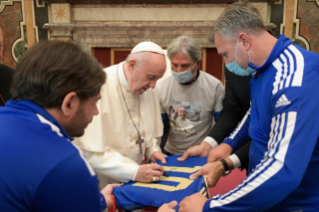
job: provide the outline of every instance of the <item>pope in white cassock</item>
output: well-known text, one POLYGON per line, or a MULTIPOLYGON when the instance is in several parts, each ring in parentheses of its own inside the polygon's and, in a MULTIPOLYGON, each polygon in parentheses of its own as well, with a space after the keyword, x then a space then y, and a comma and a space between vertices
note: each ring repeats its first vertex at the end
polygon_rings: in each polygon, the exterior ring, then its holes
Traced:
POLYGON ((144 164, 140 165, 144 156, 152 161, 159 160, 165 163, 165 156, 160 149, 159 144, 163 129, 157 91, 154 88, 158 79, 162 77, 166 68, 166 64, 164 52, 161 47, 154 43, 148 41, 140 43, 134 47, 127 59, 119 64, 103 69, 107 74, 107 79, 101 90, 101 99, 98 104, 99 111, 99 115, 95 116, 91 124, 86 128, 85 133, 82 137, 75 139, 74 143, 83 150, 88 160, 98 175, 101 189, 107 184, 117 181, 127 182, 133 180, 144 182, 158 181, 164 170, 163 167, 157 164, 144 164))

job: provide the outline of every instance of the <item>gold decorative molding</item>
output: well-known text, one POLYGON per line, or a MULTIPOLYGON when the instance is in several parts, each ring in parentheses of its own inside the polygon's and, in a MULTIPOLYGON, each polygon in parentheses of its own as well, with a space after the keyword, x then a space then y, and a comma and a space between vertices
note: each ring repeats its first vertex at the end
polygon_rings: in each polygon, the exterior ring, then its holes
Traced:
MULTIPOLYGON (((26 28, 24 26, 28 27, 27 26, 27 20, 26 22, 27 17, 25 7, 25 0, 8 0, 13 3, 9 5, 13 5, 14 2, 21 2, 22 17, 23 19, 20 23, 20 33, 21 37, 15 41, 12 45, 11 52, 13 59, 16 62, 18 62, 19 57, 15 53, 15 49, 19 43, 28 42, 27 37, 27 31, 23 30, 26 28)), ((29 5, 29 14, 28 19, 29 25, 29 33, 31 29, 33 32, 33 36, 28 39, 34 39, 34 42, 38 42, 39 41, 38 28, 35 23, 34 2, 33 0, 28 0, 30 4, 29 5)), ((1 1, 1 7, 2 5, 3 1, 2 3, 1 1)), ((29 44, 32 45, 32 44, 33 43, 29 44)), ((5 4, 8 5, 10 4, 5 4)), ((31 46, 26 46, 29 47, 31 46)), ((0 10, 1 12, 1 8, 0 10)))
POLYGON ((15 3, 13 2, 21 2, 21 0, 10 0, 6 1, 0 1, 0 13, 4 10, 6 6, 11 6, 15 3))
POLYGON ((310 2, 316 2, 316 3, 318 6, 319 8, 319 0, 307 0, 310 2))
MULTIPOLYGON (((310 50, 310 46, 307 40, 303 37, 299 35, 300 27, 300 19, 297 19, 297 12, 298 0, 286 0, 284 7, 283 20, 283 24, 281 24, 280 29, 280 33, 281 35, 284 31, 285 32, 285 36, 289 37, 293 42, 296 38, 297 39, 303 42, 307 50, 310 50), (287 34, 286 31, 287 21, 290 26, 288 28, 289 32, 287 34), (289 15, 288 15, 286 10, 286 6, 290 7, 289 8, 289 15), (291 13, 291 7, 293 6, 293 13, 291 13), (293 26, 295 23, 295 31, 293 31, 293 26), (291 1, 289 5, 287 5, 287 1, 291 1), (291 5, 292 2, 294 4, 292 5, 291 5), (290 33, 290 36, 286 36, 289 35, 290 33), (287 16, 287 20, 286 18, 287 16)), ((319 0, 315 0, 318 1, 319 1, 319 0)))
POLYGON ((206 48, 202 48, 202 71, 206 72, 206 60, 207 62, 206 48))
POLYGON ((111 66, 114 65, 115 65, 115 55, 114 57, 115 51, 130 51, 133 49, 131 48, 111 48, 111 54, 110 52, 111 59, 110 63, 111 61, 111 66))

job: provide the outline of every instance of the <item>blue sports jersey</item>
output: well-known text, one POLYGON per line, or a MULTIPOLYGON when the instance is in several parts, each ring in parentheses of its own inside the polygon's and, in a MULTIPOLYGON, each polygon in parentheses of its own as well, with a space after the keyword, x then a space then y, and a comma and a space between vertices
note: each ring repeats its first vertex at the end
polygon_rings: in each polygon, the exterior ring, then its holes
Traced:
MULTIPOLYGON (((162 165, 169 177, 162 176, 160 180, 161 181, 150 183, 130 182, 114 189, 113 193, 115 197, 117 208, 127 210, 139 209, 151 206, 152 207, 159 207, 165 203, 168 203, 174 200, 178 202, 182 201, 185 197, 193 194, 199 192, 208 198, 210 198, 204 176, 194 180, 190 180, 189 176, 200 169, 207 161, 207 157, 191 157, 186 160, 181 162, 176 159, 182 155, 176 155, 174 156, 166 157, 167 163, 163 164, 159 161, 156 162, 161 165, 162 165)), ((178 211, 178 205, 174 210, 178 211)))
POLYGON ((250 83, 251 108, 237 128, 224 142, 232 146, 234 151, 244 143, 250 137, 252 141, 249 153, 250 161, 249 168, 250 173, 244 181, 234 189, 221 196, 216 196, 205 204, 204 211, 239 211, 252 212, 268 210, 273 211, 319 211, 319 130, 319 54, 307 51, 296 45, 283 35, 281 35, 264 65, 260 67, 250 66, 258 71, 252 77, 250 83))
POLYGON ((73 140, 64 130, 61 126, 51 115, 38 105, 29 101, 8 101, 4 107, 0 107, 0 211, 7 212, 44 212, 69 212, 73 211, 80 212, 96 212, 101 211, 99 202, 100 198, 98 184, 98 180, 93 170, 88 164, 80 150, 75 147, 70 141, 73 140))

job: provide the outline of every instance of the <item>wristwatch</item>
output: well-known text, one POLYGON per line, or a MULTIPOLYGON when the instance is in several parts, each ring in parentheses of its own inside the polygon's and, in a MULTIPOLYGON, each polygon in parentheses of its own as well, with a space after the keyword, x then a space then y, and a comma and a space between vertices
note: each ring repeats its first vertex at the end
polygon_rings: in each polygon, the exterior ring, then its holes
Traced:
POLYGON ((226 176, 231 173, 232 170, 230 169, 227 163, 224 159, 219 159, 218 162, 219 160, 222 164, 224 168, 224 174, 223 172, 222 176, 226 176))

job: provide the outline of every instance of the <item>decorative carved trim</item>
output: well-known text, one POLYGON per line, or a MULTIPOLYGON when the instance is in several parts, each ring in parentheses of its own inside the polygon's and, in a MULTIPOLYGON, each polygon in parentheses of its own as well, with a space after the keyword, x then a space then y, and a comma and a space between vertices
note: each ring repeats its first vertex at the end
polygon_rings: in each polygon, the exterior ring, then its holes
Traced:
MULTIPOLYGON (((319 8, 319 0, 307 0, 307 2, 316 2, 316 3, 319 8)), ((0 9, 0 11, 1 11, 1 10, 0 9)))
MULTIPOLYGON (((13 0, 16 2, 21 2, 22 12, 22 16, 23 20, 20 23, 20 31, 21 37, 15 41, 12 45, 11 52, 13 58, 15 62, 18 62, 19 58, 20 55, 15 55, 15 49, 17 46, 18 45, 22 46, 25 41, 25 44, 27 41, 25 35, 26 34, 25 29, 26 24, 25 20, 25 12, 24 1, 19 0, 13 0)), ((33 21, 32 19, 33 27, 33 28, 35 32, 35 41, 37 42, 39 41, 38 28, 35 23, 34 3, 33 0, 32 1, 32 15, 33 21)))
MULTIPOLYGON (((124 23, 107 23, 99 24, 95 23, 85 24, 45 24, 43 27, 51 32, 52 37, 57 36, 63 36, 57 32, 69 32, 67 36, 73 35, 73 40, 78 41, 88 53, 92 54, 92 48, 97 47, 120 48, 128 48, 133 47, 138 43, 150 39, 164 48, 174 39, 179 36, 185 34, 195 38, 201 47, 202 48, 210 48, 215 46, 207 40, 214 22, 202 23, 180 23, 182 22, 174 23, 147 23, 133 24, 129 22, 124 23)), ((273 23, 265 24, 267 29, 272 29, 276 27, 273 23)))
POLYGON ((14 4, 14 2, 21 2, 21 0, 9 0, 5 1, 0 1, 0 13, 4 10, 6 6, 10 6, 14 4))
MULTIPOLYGON (((81 4, 193 4, 194 2, 195 1, 189 0, 129 0, 131 1, 123 0, 46 0, 47 3, 60 3, 81 4)), ((209 0, 196 0, 196 4, 212 4, 210 3, 219 4, 229 4, 239 1, 237 0, 213 0, 215 1, 209 0)), ((259 3, 260 2, 265 2, 269 4, 272 4, 278 1, 276 0, 254 0, 253 2, 259 3)))
MULTIPOLYGON (((297 39, 303 42, 307 50, 310 50, 310 46, 308 41, 303 37, 299 35, 300 29, 300 19, 297 19, 298 4, 298 0, 295 0, 294 4, 294 8, 293 23, 296 24, 295 31, 293 37, 293 42, 296 38, 297 39)), ((280 34, 282 34, 284 30, 285 25, 286 9, 284 9, 283 17, 283 22, 280 27, 280 34)), ((286 4, 283 6, 286 7, 286 4)))
POLYGON ((44 0, 36 0, 36 6, 39 7, 45 7, 45 3, 44 0), (41 3, 38 2, 41 1, 41 3))

